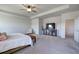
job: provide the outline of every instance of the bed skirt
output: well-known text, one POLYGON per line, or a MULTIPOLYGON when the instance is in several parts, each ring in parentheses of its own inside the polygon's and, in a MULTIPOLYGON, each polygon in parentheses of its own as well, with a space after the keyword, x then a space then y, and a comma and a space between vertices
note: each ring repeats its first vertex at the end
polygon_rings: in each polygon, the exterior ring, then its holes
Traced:
POLYGON ((18 47, 8 50, 9 51, 0 52, 0 54, 11 54, 15 53, 15 52, 27 47, 31 46, 29 45, 25 46, 22 46, 18 47))

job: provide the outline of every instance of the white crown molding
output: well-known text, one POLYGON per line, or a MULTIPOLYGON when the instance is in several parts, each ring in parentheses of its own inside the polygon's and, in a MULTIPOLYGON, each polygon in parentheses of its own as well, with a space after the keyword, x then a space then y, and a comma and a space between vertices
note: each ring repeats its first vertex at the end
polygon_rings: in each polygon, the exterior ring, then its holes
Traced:
POLYGON ((44 12, 31 17, 29 18, 32 18, 30 19, 39 17, 49 14, 54 13, 59 11, 64 10, 69 8, 69 5, 64 5, 59 7, 49 10, 50 11, 46 11, 44 12))

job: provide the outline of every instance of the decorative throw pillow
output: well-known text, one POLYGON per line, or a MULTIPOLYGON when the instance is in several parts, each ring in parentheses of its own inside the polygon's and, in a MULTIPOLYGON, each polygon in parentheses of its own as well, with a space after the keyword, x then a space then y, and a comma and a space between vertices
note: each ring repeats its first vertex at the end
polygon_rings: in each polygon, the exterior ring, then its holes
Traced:
POLYGON ((0 33, 0 41, 6 40, 8 37, 6 33, 4 32, 2 33, 0 33))

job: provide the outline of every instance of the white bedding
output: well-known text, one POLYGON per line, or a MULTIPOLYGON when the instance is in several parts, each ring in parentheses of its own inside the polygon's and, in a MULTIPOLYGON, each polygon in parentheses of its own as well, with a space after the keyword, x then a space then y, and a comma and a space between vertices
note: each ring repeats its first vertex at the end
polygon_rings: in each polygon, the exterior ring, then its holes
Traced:
POLYGON ((15 34, 11 34, 7 36, 9 36, 7 40, 1 41, 0 42, 0 52, 3 52, 8 50, 14 48, 26 45, 31 45, 32 47, 33 43, 30 37, 26 35, 18 33, 15 34))

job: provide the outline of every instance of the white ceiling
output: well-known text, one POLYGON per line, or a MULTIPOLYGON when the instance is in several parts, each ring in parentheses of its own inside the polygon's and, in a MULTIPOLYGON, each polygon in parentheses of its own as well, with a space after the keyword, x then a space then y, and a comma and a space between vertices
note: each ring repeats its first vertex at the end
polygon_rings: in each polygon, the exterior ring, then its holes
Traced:
POLYGON ((0 9, 1 11, 0 12, 5 12, 4 11, 7 13, 8 12, 16 14, 19 14, 25 16, 34 16, 35 15, 43 12, 51 9, 57 7, 62 5, 57 5, 45 4, 38 4, 40 5, 37 4, 36 6, 38 10, 36 13, 29 13, 25 10, 20 10, 25 8, 21 5, 19 4, 2 4, 0 5, 0 9))
MULTIPOLYGON (((36 13, 31 12, 33 13, 29 13, 25 10, 20 10, 25 8, 20 4, 0 4, 0 13, 7 13, 14 14, 26 17, 30 17, 40 14, 44 12, 49 11, 52 9, 57 8, 61 6, 63 6, 63 4, 36 4, 36 6, 38 10, 36 13)), ((56 14, 54 12, 54 16, 55 15, 57 14, 61 14, 62 12, 66 12, 71 11, 79 10, 79 5, 70 5, 70 8, 66 10, 64 10, 61 12, 60 11, 57 13, 56 11, 56 14)), ((47 17, 48 15, 47 16, 45 15, 41 17, 47 17)), ((53 13, 51 13, 50 16, 53 15, 53 13)))

